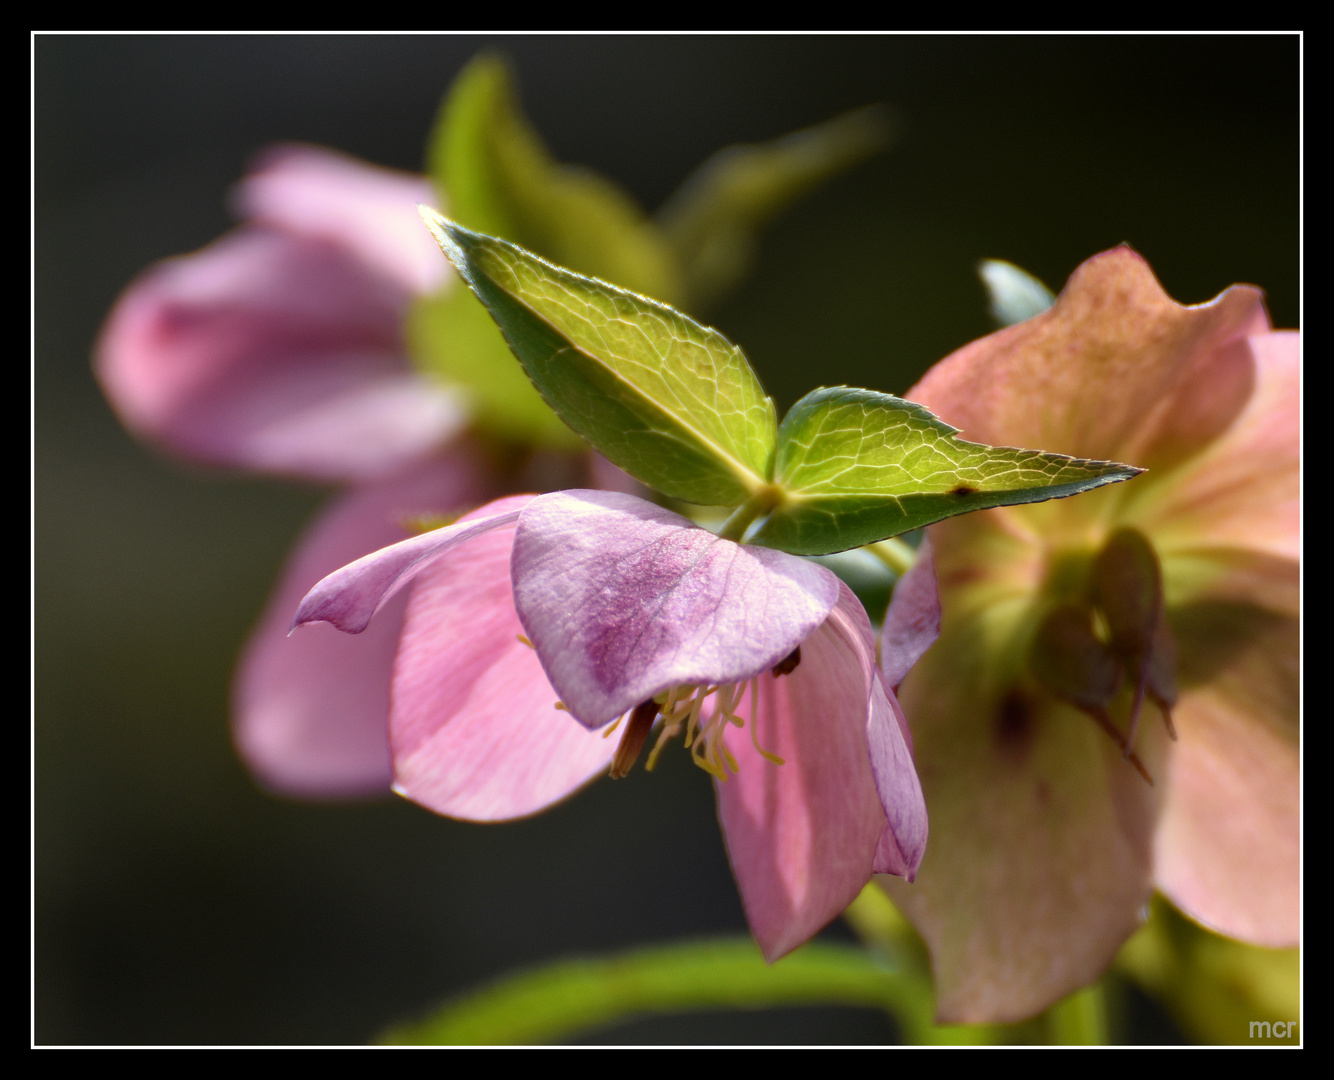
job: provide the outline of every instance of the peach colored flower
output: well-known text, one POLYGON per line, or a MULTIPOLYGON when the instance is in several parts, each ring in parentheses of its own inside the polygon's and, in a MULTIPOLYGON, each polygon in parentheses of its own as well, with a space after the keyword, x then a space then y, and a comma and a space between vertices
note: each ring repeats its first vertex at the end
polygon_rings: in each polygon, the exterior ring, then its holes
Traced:
POLYGON ((912 723, 934 839, 914 885, 881 879, 930 945, 944 1021, 1010 1020, 1028 1016, 1098 977, 1138 923, 1154 886, 1197 920, 1231 936, 1272 947, 1296 944, 1299 924, 1299 336, 1271 330, 1259 290, 1237 285, 1204 305, 1182 307, 1167 297, 1143 259, 1124 246, 1083 263, 1049 311, 966 346, 937 364, 908 394, 974 439, 1131 463, 1150 470, 1138 478, 1072 499, 986 511, 931 526, 943 609, 941 639, 904 680, 899 696, 912 723), (1142 700, 1132 762, 1090 717, 1099 716, 1125 739, 1142 700), (1142 611, 1138 645, 1126 646, 1116 607, 1142 611))

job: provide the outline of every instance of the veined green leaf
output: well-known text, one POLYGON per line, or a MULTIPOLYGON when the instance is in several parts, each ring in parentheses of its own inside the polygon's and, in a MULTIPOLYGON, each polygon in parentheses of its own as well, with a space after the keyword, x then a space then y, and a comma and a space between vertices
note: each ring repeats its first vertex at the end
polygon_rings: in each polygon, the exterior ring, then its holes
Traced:
POLYGON ((506 241, 474 233, 426 209, 422 213, 442 249, 492 315, 541 396, 572 429, 621 468, 665 494, 701 505, 735 505, 763 486, 775 438, 776 414, 741 350, 716 331, 696 323, 669 306, 554 265, 506 241))
POLYGON ((732 146, 719 151, 698 168, 655 215, 680 264, 692 311, 714 301, 733 287, 751 267, 759 229, 807 192, 888 145, 896 133, 896 117, 880 106, 869 106, 763 144, 732 146))
POLYGON ((1143 470, 1111 462, 1086 460, 1033 450, 989 446, 957 438, 957 431, 920 405, 873 391, 843 387, 813 391, 794 406, 779 429, 773 481, 785 491, 785 500, 754 535, 753 542, 799 554, 822 554, 870 543, 952 516, 985 508, 1060 498, 1134 476, 1143 470))
POLYGON ((457 78, 439 113, 428 147, 428 172, 446 197, 451 216, 470 229, 510 240, 564 266, 670 300, 682 300, 678 267, 663 236, 629 195, 609 180, 589 170, 557 163, 521 111, 508 65, 496 55, 483 55, 472 61, 457 78))

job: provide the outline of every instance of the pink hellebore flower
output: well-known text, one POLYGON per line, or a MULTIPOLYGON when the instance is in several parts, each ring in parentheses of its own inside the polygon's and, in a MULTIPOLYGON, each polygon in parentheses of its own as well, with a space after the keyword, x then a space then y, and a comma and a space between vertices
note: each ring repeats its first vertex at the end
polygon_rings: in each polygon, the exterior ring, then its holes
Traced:
POLYGON ((200 252, 157 264, 130 286, 109 317, 97 348, 96 369, 108 396, 129 429, 193 460, 324 480, 358 481, 383 475, 436 451, 458 430, 463 417, 448 390, 413 371, 401 330, 412 300, 445 284, 447 269, 416 217, 415 202, 434 196, 427 180, 369 166, 326 150, 289 146, 270 151, 238 189, 236 203, 249 222, 200 252))
POLYGON ((427 179, 364 164, 328 150, 295 146, 270 150, 240 185, 234 201, 247 223, 195 254, 165 261, 145 272, 126 290, 109 317, 95 353, 98 378, 128 429, 192 460, 358 485, 327 508, 300 542, 242 659, 234 690, 235 736, 244 758, 267 786, 287 794, 341 796, 387 792, 391 777, 386 729, 390 672, 397 641, 396 613, 387 613, 359 649, 332 631, 286 640, 291 607, 319 578, 362 554, 406 537, 404 517, 478 504, 496 493, 473 454, 448 445, 465 419, 448 389, 413 370, 402 333, 413 298, 449 285, 448 270, 414 206, 436 198, 427 179))
POLYGON ((1191 916, 1225 934, 1272 947, 1296 944, 1299 924, 1299 731, 1297 666, 1299 573, 1298 334, 1272 331, 1258 289, 1237 285, 1203 306, 1183 307, 1168 298, 1141 257, 1122 247, 1083 263, 1050 311, 966 346, 939 363, 908 393, 973 439, 1139 464, 1150 471, 1133 481, 1061 501, 984 511, 931 526, 943 610, 941 639, 901 685, 904 706, 914 718, 919 768, 933 820, 934 845, 912 890, 884 883, 930 945, 943 1021, 1011 1020, 1027 1016, 1098 977, 1139 922, 1154 885, 1191 916), (1133 740, 1131 761, 1090 717, 1133 740), (1145 718, 1134 737, 1131 719, 1141 702, 1145 718))
POLYGON ((313 589, 298 609, 296 625, 322 621, 358 634, 404 585, 414 580, 393 680, 390 735, 397 791, 439 813, 474 820, 501 820, 531 814, 557 802, 610 766, 614 776, 627 772, 656 721, 660 727, 654 755, 675 735, 683 736, 696 762, 714 775, 722 827, 749 921, 766 957, 774 961, 809 938, 849 904, 874 871, 913 878, 925 847, 927 820, 904 717, 877 667, 872 629, 857 598, 825 568, 781 552, 733 543, 642 499, 615 492, 578 490, 498 500, 453 525, 376 552, 332 574, 313 589))

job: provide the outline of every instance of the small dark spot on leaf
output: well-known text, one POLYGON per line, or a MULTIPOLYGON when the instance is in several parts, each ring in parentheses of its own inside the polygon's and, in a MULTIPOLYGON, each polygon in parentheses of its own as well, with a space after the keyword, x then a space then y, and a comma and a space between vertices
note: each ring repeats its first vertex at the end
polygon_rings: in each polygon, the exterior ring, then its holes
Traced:
POLYGON ((950 495, 960 496, 964 496, 977 493, 978 489, 964 484, 959 484, 950 491, 950 495))

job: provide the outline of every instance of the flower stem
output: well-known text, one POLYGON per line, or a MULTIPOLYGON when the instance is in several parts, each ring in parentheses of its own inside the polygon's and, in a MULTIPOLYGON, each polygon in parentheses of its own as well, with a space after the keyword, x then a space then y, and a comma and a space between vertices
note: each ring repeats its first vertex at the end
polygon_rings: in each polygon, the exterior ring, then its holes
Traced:
POLYGON ((761 516, 770 512, 783 501, 783 490, 775 485, 766 485, 756 491, 734 511, 724 524, 718 535, 722 538, 740 543, 749 526, 761 516))
POLYGON ((807 1005, 837 1005, 886 1009, 898 1022, 907 1042, 954 1042, 971 1033, 937 1028, 930 1023, 932 1003, 929 978, 882 963, 858 948, 821 942, 811 943, 770 967, 750 939, 720 939, 650 947, 603 958, 559 961, 535 970, 518 973, 446 1005, 424 1019, 392 1028, 379 1038, 382 1044, 406 1045, 551 1043, 644 1014, 667 1014, 705 1010, 807 1005))
POLYGON ((1095 984, 1074 993, 1051 1007, 1047 1013, 1051 1041, 1058 1045, 1105 1045, 1108 1041, 1108 1028, 1104 987, 1100 984, 1095 984))
POLYGON ((901 540, 892 538, 865 546, 865 549, 878 559, 898 577, 902 577, 916 561, 916 550, 901 540))

